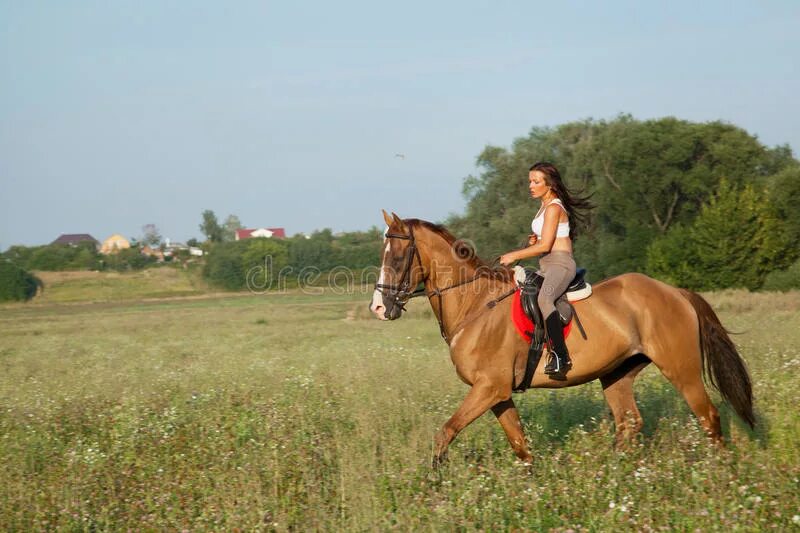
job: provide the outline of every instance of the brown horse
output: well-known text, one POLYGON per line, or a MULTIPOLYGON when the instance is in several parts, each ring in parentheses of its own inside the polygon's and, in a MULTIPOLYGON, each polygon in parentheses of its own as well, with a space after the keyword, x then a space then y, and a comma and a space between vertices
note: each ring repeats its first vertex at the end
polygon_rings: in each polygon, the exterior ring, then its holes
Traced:
MULTIPOLYGON (((753 427, 754 421, 751 382, 745 364, 710 305, 698 294, 659 282, 642 274, 628 273, 595 284, 591 298, 573 303, 588 337, 572 334, 566 339, 573 366, 564 380, 553 380, 543 372, 544 356, 534 374, 532 387, 557 388, 583 384, 599 378, 616 426, 616 444, 622 444, 642 428, 642 419, 633 396, 633 382, 638 373, 652 361, 682 395, 714 443, 721 443, 720 417, 703 384, 704 372, 740 417, 753 427)), ((516 455, 526 463, 532 460, 511 393, 523 379, 529 345, 519 336, 510 320, 511 298, 504 298, 515 288, 511 269, 493 268, 476 257, 464 243, 456 240, 445 228, 417 219, 401 220, 397 215, 384 213, 387 228, 379 278, 370 308, 382 320, 398 319, 408 298, 421 292, 413 290, 422 283, 449 349, 457 374, 471 388, 459 408, 436 435, 434 463, 442 461, 451 442, 461 430, 491 408, 503 428, 516 455)))

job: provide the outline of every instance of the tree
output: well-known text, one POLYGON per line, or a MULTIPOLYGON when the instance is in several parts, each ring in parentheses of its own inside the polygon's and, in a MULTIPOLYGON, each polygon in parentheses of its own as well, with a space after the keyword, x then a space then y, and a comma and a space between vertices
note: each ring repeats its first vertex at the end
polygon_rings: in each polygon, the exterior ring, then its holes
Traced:
POLYGON ((222 231, 222 237, 223 241, 229 242, 235 240, 235 235, 237 230, 242 229, 243 227, 238 216, 231 214, 225 220, 223 224, 222 231))
POLYGON ((94 242, 86 241, 73 245, 52 244, 33 248, 25 264, 17 263, 22 267, 32 270, 57 271, 74 270, 96 270, 102 267, 102 259, 98 253, 94 242))
POLYGON ((731 287, 745 287, 752 290, 760 287, 769 272, 787 266, 786 254, 789 248, 785 230, 773 213, 763 194, 749 183, 740 190, 726 180, 722 180, 718 191, 703 208, 693 224, 684 230, 677 228, 662 239, 653 242, 647 251, 648 271, 655 276, 670 282, 693 289, 706 290, 731 287))
POLYGON ((264 238, 255 238, 231 242, 225 242, 214 245, 213 252, 209 254, 203 270, 204 277, 211 285, 228 290, 240 290, 247 288, 258 290, 278 287, 273 282, 277 279, 281 269, 287 265, 288 257, 288 245, 286 241, 264 238))
POLYGON ((457 236, 472 239, 480 256, 490 257, 519 246, 524 238, 536 208, 527 192, 527 170, 535 161, 548 160, 556 164, 569 188, 593 193, 592 201, 597 206, 575 244, 576 261, 589 268, 591 280, 630 271, 644 270, 648 262, 647 249, 653 241, 663 238, 676 224, 690 226, 724 177, 737 189, 749 182, 759 189, 769 181, 771 175, 797 164, 786 147, 766 148, 753 136, 738 127, 720 122, 694 123, 669 117, 641 122, 626 114, 609 121, 578 121, 551 128, 533 127, 526 137, 515 139, 509 149, 488 145, 476 159, 481 174, 465 178, 463 192, 468 202, 464 216, 451 217, 447 223, 457 236))
MULTIPOLYGON (((798 206, 800 202, 800 165, 793 165, 776 174, 770 181, 769 190, 769 201, 775 208, 777 217, 782 220, 787 232, 787 238, 792 242, 796 243, 800 242, 800 210, 798 206)), ((800 253, 800 246, 795 246, 795 252, 800 253)))
POLYGON ((381 261, 381 250, 383 243, 382 230, 374 226, 365 232, 351 232, 345 233, 332 241, 332 252, 331 259, 334 266, 340 266, 350 268, 363 268, 371 266, 379 266, 381 261))
POLYGON ((333 249, 332 245, 333 239, 332 231, 327 228, 320 231, 315 231, 311 236, 307 237, 303 235, 296 235, 289 242, 289 263, 298 271, 308 267, 314 267, 324 271, 336 265, 332 256, 333 249))
POLYGON ((202 222, 199 226, 199 228, 206 237, 207 241, 214 243, 223 241, 223 230, 219 224, 216 216, 212 210, 204 210, 202 213, 202 222))
POLYGON ((39 247, 28 247, 20 245, 13 245, 3 252, 2 256, 24 269, 29 269, 29 263, 34 253, 39 247))
POLYGON ((695 251, 689 245, 689 228, 678 223, 663 236, 654 240, 647 248, 646 259, 646 272, 657 279, 676 286, 693 289, 700 289, 703 285, 703 272, 699 272, 693 265, 695 251))
POLYGON ((155 224, 147 224, 142 227, 142 237, 141 241, 142 243, 151 247, 157 247, 161 243, 162 237, 155 224))
POLYGON ((248 288, 253 289, 265 289, 269 287, 275 287, 274 283, 278 278, 279 273, 288 263, 287 242, 266 238, 246 239, 246 246, 242 254, 242 268, 245 274, 248 288))
POLYGON ((238 241, 234 242, 214 244, 213 253, 209 254, 203 270, 203 274, 206 280, 213 285, 228 290, 242 290, 245 286, 245 273, 242 262, 242 254, 246 245, 246 241, 238 241))

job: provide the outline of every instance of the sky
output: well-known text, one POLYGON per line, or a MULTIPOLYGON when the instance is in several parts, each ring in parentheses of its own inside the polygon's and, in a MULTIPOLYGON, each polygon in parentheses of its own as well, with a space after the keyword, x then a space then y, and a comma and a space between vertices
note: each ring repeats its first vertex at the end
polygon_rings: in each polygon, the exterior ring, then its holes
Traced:
POLYGON ((212 209, 221 220, 233 213, 248 227, 284 227, 289 235, 324 228, 345 232, 383 225, 380 209, 437 222, 464 210, 463 178, 480 172, 475 159, 486 145, 508 146, 535 126, 552 126, 585 118, 610 119, 623 112, 644 119, 672 116, 693 121, 724 120, 748 130, 768 146, 788 144, 796 156, 800 143, 800 4, 795 0, 754 2, 750 1, 420 2, 82 1, 0 1, 0 250, 14 244, 47 244, 63 233, 89 233, 101 241, 113 233, 139 238, 144 224, 155 223, 163 236, 178 241, 202 237, 198 227, 203 209, 212 209))

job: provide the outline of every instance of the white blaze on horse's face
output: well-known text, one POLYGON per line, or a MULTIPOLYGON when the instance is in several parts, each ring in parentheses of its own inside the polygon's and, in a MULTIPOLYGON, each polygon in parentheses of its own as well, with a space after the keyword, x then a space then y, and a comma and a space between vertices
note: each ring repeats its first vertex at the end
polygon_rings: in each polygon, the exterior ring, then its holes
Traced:
MULTIPOLYGON (((385 307, 383 304, 383 294, 376 288, 374 292, 370 308, 373 313, 381 320, 389 320, 385 315, 385 307)), ((390 247, 390 242, 386 235, 389 229, 388 226, 384 232, 384 246, 378 284, 384 284, 386 278, 385 276, 386 260, 388 256, 390 247)))

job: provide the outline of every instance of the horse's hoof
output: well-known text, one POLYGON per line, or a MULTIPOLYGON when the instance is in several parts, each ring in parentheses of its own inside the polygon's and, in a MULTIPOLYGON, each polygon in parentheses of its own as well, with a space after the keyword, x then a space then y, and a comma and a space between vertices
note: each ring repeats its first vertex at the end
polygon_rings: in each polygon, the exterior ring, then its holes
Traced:
POLYGON ((434 470, 437 470, 444 465, 447 461, 447 454, 443 454, 441 455, 434 456, 431 462, 431 465, 434 470))

